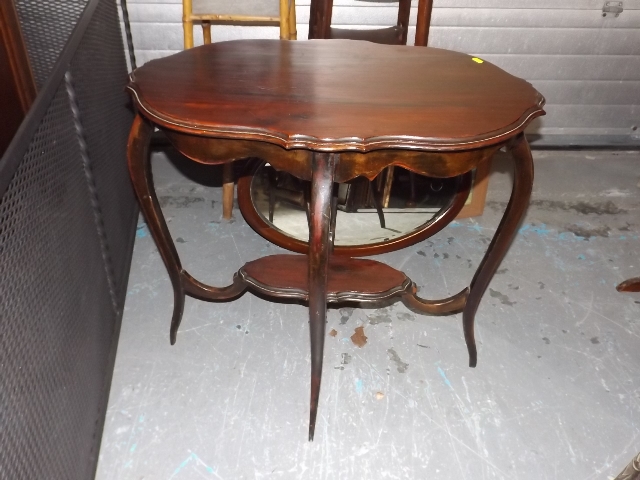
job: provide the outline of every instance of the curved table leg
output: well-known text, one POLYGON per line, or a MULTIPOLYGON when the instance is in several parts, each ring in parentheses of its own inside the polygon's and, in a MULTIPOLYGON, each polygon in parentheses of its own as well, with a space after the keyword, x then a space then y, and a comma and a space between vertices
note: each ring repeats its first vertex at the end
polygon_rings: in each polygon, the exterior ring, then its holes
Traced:
POLYGON ((514 181, 511 196, 507 208, 485 255, 477 270, 471 283, 469 295, 463 313, 463 326, 465 339, 469 354, 469 367, 475 367, 477 363, 477 352, 474 334, 474 318, 481 299, 492 278, 505 255, 516 233, 518 225, 528 206, 532 188, 533 178, 533 161, 528 143, 523 133, 519 134, 508 146, 514 162, 514 181))
POLYGON ((401 300, 407 308, 418 313, 436 315, 444 315, 462 311, 466 303, 469 292, 469 288, 467 287, 457 294, 447 298, 439 300, 429 300, 420 298, 414 293, 406 293, 402 295, 401 300))
POLYGON ((131 179, 142 211, 150 231, 168 271, 174 292, 174 307, 170 331, 170 344, 175 344, 177 331, 182 317, 185 299, 185 292, 181 277, 182 266, 159 205, 154 187, 150 161, 149 148, 150 139, 153 132, 153 125, 138 114, 135 119, 130 134, 128 144, 128 160, 131 179))
POLYGON ((327 304, 327 286, 328 264, 331 246, 329 238, 329 233, 331 222, 331 209, 333 182, 337 154, 314 153, 312 161, 312 183, 311 189, 309 253, 309 304, 310 326, 311 360, 311 389, 310 408, 309 441, 313 441, 317 412, 322 372, 327 304))
POLYGON ((624 281, 617 285, 616 290, 620 292, 640 292, 640 277, 635 277, 624 281))
POLYGON ((139 115, 135 119, 130 134, 128 144, 128 158, 130 174, 136 195, 150 231, 168 271, 174 292, 174 307, 170 329, 170 341, 171 345, 175 344, 177 333, 182 317, 186 294, 200 299, 212 301, 225 301, 237 298, 246 290, 246 284, 236 276, 232 284, 221 288, 206 285, 191 277, 183 268, 157 199, 153 182, 149 151, 149 144, 153 129, 153 125, 139 115))

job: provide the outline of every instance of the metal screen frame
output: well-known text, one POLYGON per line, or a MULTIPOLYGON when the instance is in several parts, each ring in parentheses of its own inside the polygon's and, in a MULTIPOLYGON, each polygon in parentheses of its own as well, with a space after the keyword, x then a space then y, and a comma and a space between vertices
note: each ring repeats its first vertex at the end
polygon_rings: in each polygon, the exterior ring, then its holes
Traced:
POLYGON ((133 115, 126 93, 127 71, 116 3, 112 0, 74 0, 65 3, 52 0, 18 0, 17 5, 29 54, 41 92, 0 162, 0 371, 0 480, 37 479, 92 479, 95 473, 125 296, 138 212, 126 166, 126 142, 133 115), (50 23, 46 29, 37 28, 39 22, 50 23))

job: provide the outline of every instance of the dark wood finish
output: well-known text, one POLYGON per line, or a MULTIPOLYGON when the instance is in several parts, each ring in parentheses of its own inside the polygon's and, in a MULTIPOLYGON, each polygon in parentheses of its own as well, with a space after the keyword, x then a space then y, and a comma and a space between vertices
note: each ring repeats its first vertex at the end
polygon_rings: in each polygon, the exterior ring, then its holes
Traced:
MULTIPOLYGON (((453 155, 449 152, 418 151, 389 149, 377 150, 366 153, 354 152, 340 152, 341 161, 337 167, 335 177, 337 182, 345 182, 360 176, 373 180, 382 170, 391 165, 397 165, 419 174, 439 178, 445 178, 461 175, 475 168, 480 163, 492 157, 502 144, 489 147, 457 152, 453 155)), ((310 150, 296 148, 288 150, 263 141, 253 141, 217 139, 215 151, 210 148, 211 138, 204 136, 189 135, 165 129, 166 136, 177 149, 187 157, 200 163, 214 165, 252 156, 265 160, 278 170, 284 170, 303 180, 311 180, 310 172, 312 154, 310 150)))
POLYGON ((215 43, 187 50, 163 59, 150 61, 134 72, 129 86, 143 115, 166 129, 197 135, 231 139, 258 140, 290 149, 306 149, 320 151, 353 151, 366 152, 390 148, 437 151, 471 150, 500 144, 522 131, 532 119, 543 114, 544 98, 526 81, 510 75, 488 62, 478 64, 465 54, 427 47, 418 49, 351 41, 332 41, 283 42, 276 40, 245 40, 215 43))
POLYGON ((177 332, 181 320, 185 298, 185 291, 181 276, 182 266, 159 205, 153 183, 153 179, 150 162, 149 145, 153 129, 152 124, 138 114, 133 123, 128 144, 128 155, 130 176, 144 216, 147 221, 147 225, 152 235, 167 269, 174 291, 174 307, 170 330, 170 344, 175 344, 177 332))
POLYGON ((138 114, 133 123, 128 144, 128 153, 130 176, 143 214, 169 274, 174 292, 174 308, 170 330, 170 344, 175 344, 178 330, 182 316, 186 294, 202 299, 216 301, 223 301, 235 298, 241 294, 246 287, 243 283, 236 281, 228 287, 219 288, 207 286, 199 282, 192 277, 183 269, 160 207, 154 187, 150 162, 149 145, 153 129, 152 124, 138 114))
POLYGON ((411 310, 418 313, 434 315, 444 315, 462 311, 466 304, 470 288, 466 288, 457 294, 447 298, 439 300, 428 300, 420 298, 416 294, 414 285, 414 291, 410 293, 405 293, 401 299, 405 306, 411 310))
POLYGON ((312 0, 310 6, 310 14, 308 39, 315 39, 328 38, 332 15, 333 0, 312 0))
POLYGON ((419 0, 417 14, 416 27, 415 46, 427 46, 429 34, 433 4, 433 0, 419 0))
POLYGON ((616 287, 617 291, 622 292, 640 292, 640 277, 635 277, 622 282, 616 287))
MULTIPOLYGON (((406 293, 414 293, 410 288, 411 282, 406 275, 382 263, 373 260, 331 256, 328 266, 327 283, 327 303, 356 302, 377 302, 406 293)), ((244 265, 239 271, 239 275, 249 288, 274 297, 287 298, 307 301, 309 292, 308 258, 304 255, 283 254, 264 257, 244 265)))
MULTIPOLYGON (((444 299, 436 300, 422 299, 416 295, 416 285, 404 274, 382 263, 373 260, 331 256, 329 260, 327 274, 327 303, 334 304, 349 302, 364 305, 368 303, 377 304, 397 297, 410 309, 420 314, 441 315, 462 311, 469 293, 469 287, 455 295, 444 299)), ((306 256, 291 254, 283 254, 264 257, 246 264, 240 269, 236 278, 245 283, 250 290, 275 299, 293 299, 303 301, 309 301, 309 279, 308 260, 306 256)))
POLYGON ((27 113, 36 96, 37 92, 21 30, 16 10, 12 0, 0 0, 0 93, 0 147, 0 157, 4 153, 27 113))
POLYGON ((478 268, 471 283, 469 296, 463 312, 463 326, 470 359, 469 363, 470 367, 475 367, 477 363, 477 352, 474 333, 474 318, 481 299, 495 273, 506 253, 517 231, 518 225, 528 206, 533 182, 533 161, 528 143, 522 132, 509 143, 509 149, 514 161, 514 181, 510 199, 501 221, 485 255, 478 268))
POLYGON ((329 233, 331 221, 331 205, 334 177, 338 157, 332 153, 314 153, 312 160, 312 169, 310 209, 309 236, 308 271, 311 354, 311 390, 309 436, 309 440, 313 441, 315 427, 322 371, 327 302, 328 269, 330 249, 329 233))
MULTIPOLYGON (((387 241, 364 245, 334 246, 333 255, 354 257, 376 255, 402 249, 428 238, 443 229, 456 217, 463 208, 469 193, 471 182, 471 171, 461 175, 458 191, 449 207, 442 210, 421 228, 400 237, 387 241)), ((308 253, 308 243, 284 234, 263 218, 256 210, 251 197, 251 183, 256 170, 261 164, 255 163, 248 166, 249 171, 238 179, 238 206, 247 223, 259 234, 271 242, 291 251, 304 254, 308 253)), ((437 164, 441 154, 430 155, 426 153, 422 158, 425 166, 432 162, 437 164)), ((388 158, 403 162, 403 156, 394 151, 393 157, 388 158)), ((367 154, 375 159, 377 151, 367 154)), ((344 164, 341 160, 338 169, 344 164)), ((342 153, 341 159, 347 154, 342 153)), ((352 175, 347 172, 345 176, 352 175)), ((438 171, 435 167, 432 171, 438 171)))
MULTIPOLYGON (((464 54, 429 48, 413 49, 360 42, 288 42, 251 40, 218 43, 192 49, 163 59, 151 61, 135 71, 129 86, 139 112, 132 128, 129 145, 129 160, 131 175, 142 210, 168 270, 174 290, 175 301, 170 340, 174 343, 186 294, 213 301, 226 301, 239 295, 247 288, 260 289, 241 270, 227 288, 215 288, 199 283, 183 270, 153 189, 148 148, 153 124, 165 130, 178 149, 194 160, 212 164, 230 162, 234 159, 264 154, 274 167, 312 182, 308 278, 312 370, 309 436, 313 438, 320 384, 331 256, 330 227, 333 183, 361 176, 373 179, 383 168, 398 164, 413 172, 439 177, 450 177, 468 173, 507 143, 515 164, 515 179, 510 201, 486 254, 467 289, 447 299, 432 301, 418 298, 409 282, 394 292, 406 304, 417 311, 440 314, 463 309, 463 328, 472 367, 478 362, 474 336, 474 317, 482 296, 508 248, 528 203, 533 179, 533 163, 523 130, 532 119, 543 114, 544 98, 525 81, 513 77, 487 62, 477 63, 464 54)), ((270 296, 281 298, 284 292, 275 290, 270 296)))

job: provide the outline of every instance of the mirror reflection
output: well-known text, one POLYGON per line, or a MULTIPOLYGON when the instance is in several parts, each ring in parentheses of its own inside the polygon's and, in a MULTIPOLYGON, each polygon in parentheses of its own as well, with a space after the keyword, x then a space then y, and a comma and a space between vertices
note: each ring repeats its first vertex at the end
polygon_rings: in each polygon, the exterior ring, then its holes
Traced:
MULTIPOLYGON (((346 183, 334 185, 334 208, 336 212, 335 245, 342 246, 369 245, 392 240, 422 229, 442 211, 450 206, 458 188, 458 178, 437 179, 416 174, 399 167, 387 167, 373 181, 360 177, 346 183)), ((251 182, 251 197, 253 205, 263 220, 285 235, 306 242, 309 237, 308 219, 309 213, 310 183, 298 179, 286 173, 277 171, 267 163, 258 167, 251 182)))

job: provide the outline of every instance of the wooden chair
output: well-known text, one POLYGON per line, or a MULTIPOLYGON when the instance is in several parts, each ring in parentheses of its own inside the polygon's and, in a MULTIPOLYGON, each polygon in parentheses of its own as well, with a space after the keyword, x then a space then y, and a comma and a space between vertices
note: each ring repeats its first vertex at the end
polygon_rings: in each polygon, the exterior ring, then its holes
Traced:
MULTIPOLYGON (((195 23, 200 23, 203 30, 203 40, 205 44, 211 43, 211 24, 252 25, 274 25, 280 27, 280 38, 286 40, 297 40, 295 0, 183 0, 184 49, 192 48, 194 44, 193 28, 195 23)), ((234 191, 234 182, 231 164, 224 164, 223 177, 223 218, 230 219, 232 214, 234 191)))
MULTIPOLYGON (((398 3, 398 14, 396 26, 378 29, 341 29, 331 27, 333 0, 311 0, 311 5, 309 29, 309 39, 341 39, 364 40, 376 43, 396 45, 406 45, 407 41, 411 4, 412 0, 377 0, 381 3, 398 3)), ((487 190, 490 165, 488 161, 476 168, 473 183, 472 192, 467 203, 459 214, 458 218, 482 215, 487 190)), ((427 46, 433 6, 433 0, 418 0, 416 27, 415 46, 427 46)), ((394 167, 389 167, 384 174, 384 185, 382 195, 382 207, 387 207, 389 194, 394 173, 394 167)), ((410 189, 414 192, 415 174, 410 172, 410 189)), ((380 191, 373 194, 379 195, 380 191)))
MULTIPOLYGON (((390 0, 380 3, 398 3, 398 17, 396 26, 379 29, 340 29, 331 27, 333 0, 311 0, 309 28, 309 39, 341 39, 364 40, 378 43, 396 45, 406 45, 410 16, 411 0, 390 0)), ((416 24, 416 46, 427 46, 433 0, 418 0, 418 16, 416 24)))
MULTIPOLYGON (((333 0, 311 0, 309 30, 309 39, 339 39, 362 40, 383 44, 396 45, 406 45, 412 0, 384 0, 379 3, 398 3, 398 14, 396 26, 374 29, 343 29, 331 27, 333 0)), ((372 183, 359 182, 358 187, 353 189, 356 195, 375 198, 376 208, 383 229, 385 224, 382 208, 388 206, 390 192, 394 174, 394 167, 390 167, 378 178, 377 187, 372 183), (355 192, 363 188, 372 192, 355 192)), ((427 44, 433 0, 419 0, 416 37, 415 46, 426 46, 427 44)), ((406 206, 415 206, 415 176, 414 172, 409 172, 410 182, 411 199, 406 206)))

